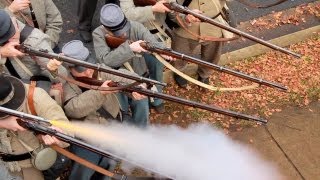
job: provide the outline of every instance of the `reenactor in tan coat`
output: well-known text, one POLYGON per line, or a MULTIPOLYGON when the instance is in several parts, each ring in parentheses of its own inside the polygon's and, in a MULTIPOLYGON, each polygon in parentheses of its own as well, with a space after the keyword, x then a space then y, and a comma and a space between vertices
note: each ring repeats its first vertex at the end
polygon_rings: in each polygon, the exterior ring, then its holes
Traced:
MULTIPOLYGON (((103 125, 107 125, 113 119, 118 119, 122 120, 122 115, 120 109, 120 105, 116 95, 117 92, 109 91, 102 91, 83 88, 69 82, 68 82, 63 85, 65 99, 64 108, 66 114, 71 120, 78 121, 84 121, 103 125)), ((105 89, 110 81, 123 83, 127 84, 135 82, 134 81, 110 74, 104 73, 98 73, 96 78, 95 76, 95 70, 76 65, 69 65, 71 75, 68 77, 73 79, 82 78, 87 78, 98 79, 105 82, 100 86, 105 89)), ((71 57, 86 62, 96 64, 96 60, 89 55, 89 51, 80 40, 74 40, 65 44, 62 49, 62 53, 66 56, 71 57)), ((116 163, 107 158, 77 146, 72 146, 72 151, 79 156, 89 161, 109 170, 113 170, 116 163)), ((69 179, 72 180, 89 180, 95 172, 93 170, 76 163, 73 166, 69 179)), ((57 61, 52 61, 47 65, 51 71, 55 71, 61 63, 57 61)), ((145 98, 145 97, 135 92, 131 94, 137 99, 145 98)), ((134 76, 135 74, 125 70, 118 70, 134 76)), ((123 120, 128 123, 128 119, 123 120)), ((107 66, 102 65, 102 66, 107 68, 107 66)))
MULTIPOLYGON (((187 30, 190 31, 197 36, 195 36, 188 32, 182 27, 174 29, 174 35, 172 42, 172 49, 185 54, 192 55, 193 50, 199 45, 201 46, 201 59, 209 62, 217 64, 220 58, 222 47, 222 42, 203 41, 198 36, 207 36, 218 38, 223 37, 223 31, 219 28, 210 24, 203 22, 191 15, 181 15, 183 21, 186 25, 187 30)), ((209 17, 219 21, 224 20, 220 17, 220 13, 226 2, 225 0, 191 0, 187 6, 190 9, 209 17)), ((198 69, 198 80, 204 83, 209 84, 209 77, 212 72, 213 71, 208 68, 200 66, 198 69)), ((180 87, 186 87, 188 81, 175 74, 174 77, 176 81, 180 87)), ((182 69, 187 63, 178 59, 175 63, 175 67, 178 69, 182 69)), ((185 0, 177 0, 178 4, 183 4, 185 0)))
POLYGON ((0 8, 6 8, 7 12, 10 13, 10 16, 14 16, 23 23, 39 29, 47 35, 49 36, 51 43, 51 48, 54 49, 58 44, 60 38, 60 34, 62 30, 63 21, 60 13, 58 9, 55 5, 52 0, 0 0, 0 8))
MULTIPOLYGON (((5 163, 11 173, 21 176, 26 180, 40 180, 44 178, 40 171, 34 167, 40 168, 32 159, 36 155, 30 156, 33 152, 29 151, 43 150, 42 143, 48 145, 57 144, 65 148, 66 144, 53 137, 48 135, 36 135, 32 132, 26 130, 16 122, 17 117, 9 116, 2 112, 0 115, 0 151, 5 154, 1 156, 9 156, 13 154, 12 159, 5 163), (24 156, 20 155, 24 153, 24 156)), ((43 89, 39 88, 31 89, 29 85, 23 83, 18 79, 12 76, 2 75, 0 77, 0 105, 7 108, 20 111, 25 113, 32 114, 51 120, 68 121, 62 109, 43 89), (29 91, 33 91, 33 96, 26 97, 29 91)), ((46 160, 39 161, 43 163, 50 161, 46 158, 54 158, 50 153, 45 156, 46 160)), ((39 166, 46 166, 44 163, 39 166)))

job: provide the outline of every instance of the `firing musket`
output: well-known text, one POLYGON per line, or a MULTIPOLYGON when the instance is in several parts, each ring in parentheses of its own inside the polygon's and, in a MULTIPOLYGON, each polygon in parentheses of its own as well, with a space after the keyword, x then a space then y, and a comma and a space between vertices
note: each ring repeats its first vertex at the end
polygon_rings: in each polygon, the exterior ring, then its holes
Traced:
POLYGON ((238 35, 263 45, 275 50, 288 54, 295 56, 293 57, 301 58, 301 55, 281 47, 273 44, 262 39, 258 38, 254 36, 232 27, 218 22, 206 16, 195 12, 188 8, 178 4, 179 3, 173 2, 169 2, 171 3, 165 3, 166 6, 170 9, 176 12, 178 12, 184 14, 190 14, 202 21, 213 25, 238 35))
POLYGON ((142 77, 140 76, 136 76, 132 75, 119 71, 109 68, 104 67, 98 64, 94 64, 78 60, 78 59, 73 58, 54 53, 47 51, 49 50, 37 49, 23 44, 16 47, 18 49, 23 52, 32 56, 36 56, 43 57, 50 59, 54 59, 72 64, 81 66, 103 72, 111 74, 129 79, 131 79, 141 83, 145 83, 151 85, 157 85, 166 86, 166 83, 161 82, 147 78, 142 77))
POLYGON ((100 91, 104 91, 104 90, 108 91, 113 90, 114 87, 121 87, 121 91, 132 93, 132 92, 136 92, 145 95, 149 97, 159 98, 165 100, 181 104, 192 107, 206 110, 212 112, 221 114, 239 119, 254 121, 266 124, 267 120, 262 118, 244 114, 237 112, 229 110, 227 110, 214 106, 201 103, 189 100, 174 96, 166 94, 143 88, 139 86, 129 86, 131 85, 124 86, 119 83, 112 82, 108 83, 109 88, 102 88, 101 85, 102 85, 104 81, 99 80, 90 78, 82 77, 80 78, 76 78, 77 81, 82 83, 77 84, 75 85, 81 86, 87 88, 92 88, 100 91), (83 84, 87 84, 87 86, 83 86, 83 84))
POLYGON ((270 87, 277 88, 283 90, 287 90, 287 87, 285 87, 277 83, 270 82, 265 80, 248 75, 235 70, 234 70, 221 66, 208 62, 202 60, 185 54, 180 53, 169 48, 158 47, 153 45, 150 43, 140 43, 141 46, 145 49, 151 52, 167 55, 175 58, 183 60, 200 65, 213 69, 217 71, 222 72, 241 78, 263 85, 270 87))
MULTIPOLYGON (((41 117, 28 114, 18 111, 10 109, 0 106, 0 112, 6 113, 8 115, 18 117, 17 121, 19 125, 38 134, 47 134, 55 137, 64 142, 78 146, 108 158, 116 160, 126 160, 107 151, 101 149, 97 147, 84 142, 68 135, 60 132, 54 129, 50 128, 51 124, 51 121, 41 117)), ((118 174, 105 170, 99 171, 100 172, 116 180, 172 180, 169 178, 143 177, 125 176, 127 175, 118 174)), ((99 168, 93 164, 77 156, 78 161, 77 162, 83 165, 87 165, 94 170, 99 170, 99 168)), ((55 145, 51 147, 66 156, 70 158, 69 154, 75 155, 67 151, 68 153, 64 150, 55 145)), ((136 163, 130 162, 134 164, 136 163)))

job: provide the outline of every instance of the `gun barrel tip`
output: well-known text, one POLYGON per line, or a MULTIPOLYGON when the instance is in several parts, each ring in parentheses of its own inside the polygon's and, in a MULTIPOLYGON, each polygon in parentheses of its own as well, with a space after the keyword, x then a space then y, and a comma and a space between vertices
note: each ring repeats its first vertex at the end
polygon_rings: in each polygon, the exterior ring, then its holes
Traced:
POLYGON ((267 124, 268 122, 268 120, 260 118, 259 121, 264 124, 267 124))
POLYGON ((300 54, 295 54, 297 53, 293 54, 293 56, 300 59, 301 57, 302 59, 302 55, 300 54))
POLYGON ((280 90, 284 91, 288 91, 288 87, 281 86, 280 89, 280 90))

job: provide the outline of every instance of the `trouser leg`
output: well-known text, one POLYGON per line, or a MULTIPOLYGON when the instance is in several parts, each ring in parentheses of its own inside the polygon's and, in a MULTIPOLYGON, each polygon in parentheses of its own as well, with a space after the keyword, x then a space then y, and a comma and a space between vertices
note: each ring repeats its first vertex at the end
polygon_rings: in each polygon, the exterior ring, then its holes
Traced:
POLYGON ((86 31, 90 31, 91 29, 91 25, 94 14, 96 9, 97 1, 98 0, 79 0, 78 4, 78 8, 79 24, 79 30, 86 31))
MULTIPOLYGON (((163 82, 163 69, 164 65, 158 60, 157 59, 156 57, 151 54, 145 54, 143 55, 145 60, 150 74, 150 78, 157 81, 162 82, 163 82)), ((157 106, 163 103, 163 100, 158 98, 154 98, 154 101, 150 103, 154 106, 157 106)), ((159 85, 156 85, 157 89, 159 93, 163 93, 162 92, 163 87, 159 85)))
MULTIPOLYGON (((190 41, 187 39, 179 36, 175 34, 172 39, 172 48, 173 50, 184 54, 191 55, 192 50, 190 46, 190 41)), ((178 59, 175 61, 174 62, 174 67, 178 69, 179 70, 183 69, 186 65, 187 64, 186 61, 185 61, 178 59)))
POLYGON ((132 112, 132 124, 133 124, 139 127, 145 127, 148 125, 149 119, 149 107, 148 98, 144 98, 146 99, 139 100, 135 100, 131 99, 130 102, 130 104, 132 112))
MULTIPOLYGON (((201 59, 207 62, 213 63, 214 64, 218 64, 219 60, 220 60, 223 43, 221 42, 206 42, 201 45, 201 59)), ((199 76, 204 79, 209 77, 212 73, 214 71, 210 68, 202 66, 199 66, 198 71, 199 76)))
MULTIPOLYGON (((95 171, 80 164, 76 162, 73 165, 70 176, 69 175, 69 180, 90 180, 90 179, 95 172, 95 171)), ((78 156, 87 160, 94 164, 98 165, 102 157, 102 156, 85 149, 78 146, 72 145, 71 147, 71 151, 78 156)))

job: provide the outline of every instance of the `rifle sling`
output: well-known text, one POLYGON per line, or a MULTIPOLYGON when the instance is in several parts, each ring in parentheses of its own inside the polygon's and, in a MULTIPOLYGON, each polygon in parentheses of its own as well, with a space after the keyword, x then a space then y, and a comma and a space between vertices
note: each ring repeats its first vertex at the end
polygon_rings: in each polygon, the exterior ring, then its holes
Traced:
MULTIPOLYGON (((26 16, 20 11, 18 11, 17 15, 19 16, 26 21, 26 22, 29 26, 34 27, 34 25, 33 20, 32 20, 26 16)), ((7 6, 11 6, 9 5, 11 4, 13 0, 6 0, 7 6)))
POLYGON ((197 85, 210 90, 215 91, 225 92, 226 91, 240 91, 253 89, 259 87, 259 84, 256 84, 256 83, 252 85, 240 87, 234 88, 225 88, 215 87, 204 83, 192 78, 189 76, 178 70, 169 63, 164 60, 161 56, 156 53, 152 53, 157 59, 169 69, 173 72, 177 74, 185 79, 190 82, 197 85))
POLYGON ((56 145, 51 145, 50 147, 56 151, 69 158, 70 159, 71 159, 93 170, 105 175, 109 177, 113 177, 114 175, 115 174, 111 172, 96 165, 74 154, 56 145))
POLYGON ((36 85, 36 81, 31 81, 31 83, 30 83, 27 97, 27 101, 29 109, 32 115, 37 115, 37 112, 36 114, 33 98, 34 92, 36 85))
MULTIPOLYGON (((73 160, 78 163, 104 175, 116 180, 156 180, 161 178, 147 177, 142 177, 128 176, 114 173, 105 169, 90 162, 62 148, 56 145, 51 145, 50 147, 61 154, 73 160)), ((167 178, 165 178, 165 180, 170 180, 167 178)))

